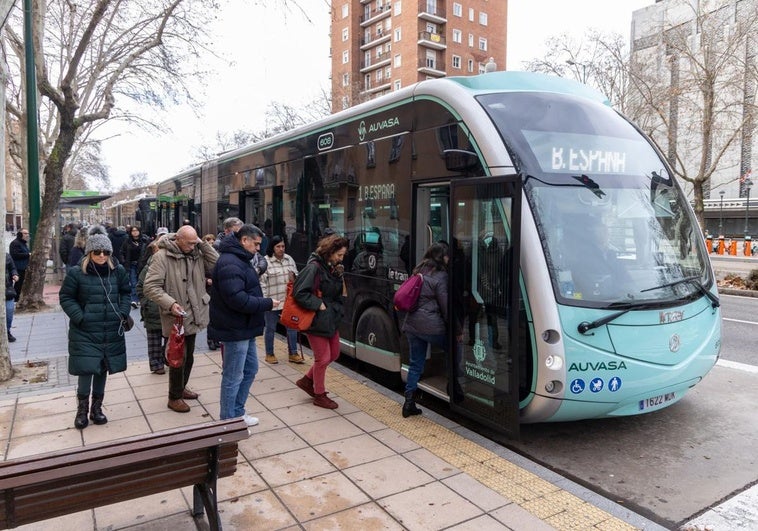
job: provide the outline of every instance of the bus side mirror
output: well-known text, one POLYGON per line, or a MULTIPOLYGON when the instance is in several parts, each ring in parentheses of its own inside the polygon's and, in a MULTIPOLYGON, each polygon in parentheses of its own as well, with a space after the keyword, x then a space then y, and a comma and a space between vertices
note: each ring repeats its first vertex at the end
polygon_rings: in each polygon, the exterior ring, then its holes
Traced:
POLYGON ((446 167, 447 170, 453 172, 465 172, 473 170, 479 166, 479 158, 477 154, 470 151, 459 149, 448 149, 443 151, 446 167))

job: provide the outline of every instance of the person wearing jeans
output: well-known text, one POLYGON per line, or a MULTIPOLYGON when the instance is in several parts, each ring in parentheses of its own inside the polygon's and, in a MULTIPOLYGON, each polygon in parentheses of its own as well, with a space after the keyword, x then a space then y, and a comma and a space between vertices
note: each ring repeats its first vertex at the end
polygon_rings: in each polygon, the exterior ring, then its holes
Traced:
POLYGON ((423 413, 416 405, 414 395, 424 370, 427 350, 430 344, 445 348, 448 301, 448 292, 447 288, 448 278, 447 268, 449 259, 447 246, 435 242, 426 252, 423 258, 413 271, 413 275, 420 272, 423 276, 423 282, 416 309, 408 313, 403 322, 402 329, 409 343, 410 361, 405 390, 405 401, 401 413, 404 418, 423 413))
POLYGON ((245 405, 253 382, 258 370, 257 352, 255 338, 263 333, 264 323, 264 313, 279 304, 280 300, 263 297, 257 272, 250 261, 259 249, 264 234, 257 226, 246 224, 222 240, 219 246, 220 255, 212 274, 210 306, 210 322, 208 333, 223 345, 222 376, 220 392, 220 419, 242 417, 248 426, 258 425, 259 420, 245 412, 245 405))
MULTIPOLYGON (((285 253, 285 242, 281 236, 275 235, 270 239, 268 248, 266 252, 266 258, 268 265, 265 272, 260 276, 261 285, 264 296, 279 299, 282 303, 264 315, 265 323, 264 342, 266 351, 266 362, 270 364, 278 363, 274 350, 274 337, 277 324, 281 315, 284 300, 286 296, 287 284, 297 276, 297 266, 293 258, 285 253)), ((287 328, 287 337, 289 356, 289 362, 299 364, 305 363, 302 354, 297 352, 297 330, 287 328)))

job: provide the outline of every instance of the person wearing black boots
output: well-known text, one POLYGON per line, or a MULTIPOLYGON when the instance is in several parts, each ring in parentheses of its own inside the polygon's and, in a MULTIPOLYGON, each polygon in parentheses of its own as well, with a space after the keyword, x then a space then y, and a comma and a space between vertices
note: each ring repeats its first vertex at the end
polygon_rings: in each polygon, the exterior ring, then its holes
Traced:
POLYGON ((430 344, 445 348, 446 324, 448 320, 448 275, 447 271, 449 258, 447 245, 435 242, 426 252, 423 258, 413 271, 413 274, 422 273, 423 281, 416 309, 408 313, 401 327, 409 342, 410 358, 409 367, 404 396, 405 400, 402 409, 403 418, 423 413, 415 404, 415 394, 418 383, 424 371, 427 349, 430 344))
POLYGON ((127 316, 130 311, 131 289, 128 272, 112 259, 113 247, 102 226, 94 226, 90 230, 85 249, 85 254, 79 265, 69 269, 60 290, 60 305, 69 318, 68 349, 69 353, 68 368, 70 374, 78 376, 77 397, 78 406, 74 424, 77 429, 84 429, 91 419, 97 425, 108 423, 102 409, 107 375, 126 371, 127 361, 124 335, 127 316), (93 399, 90 406, 90 392, 93 399))

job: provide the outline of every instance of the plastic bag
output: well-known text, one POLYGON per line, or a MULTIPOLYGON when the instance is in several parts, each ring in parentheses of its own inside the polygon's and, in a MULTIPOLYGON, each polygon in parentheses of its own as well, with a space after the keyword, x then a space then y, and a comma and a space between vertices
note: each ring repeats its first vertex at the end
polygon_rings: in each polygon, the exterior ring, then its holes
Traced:
POLYGON ((165 358, 168 366, 174 368, 179 368, 183 366, 185 352, 184 343, 185 335, 182 316, 177 316, 172 327, 170 335, 166 345, 165 358))

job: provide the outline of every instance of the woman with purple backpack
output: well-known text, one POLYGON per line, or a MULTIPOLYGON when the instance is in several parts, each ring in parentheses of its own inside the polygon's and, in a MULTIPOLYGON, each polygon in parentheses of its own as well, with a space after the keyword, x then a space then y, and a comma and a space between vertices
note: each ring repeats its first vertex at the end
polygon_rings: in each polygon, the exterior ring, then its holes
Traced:
POLYGON ((409 367, 404 396, 405 400, 402 409, 403 418, 423 413, 416 405, 414 395, 420 378, 423 373, 428 345, 434 345, 445 349, 446 341, 446 327, 448 320, 448 246, 441 243, 434 243, 426 252, 412 274, 422 273, 423 282, 415 309, 411 310, 406 317, 402 329, 409 341, 410 358, 409 367))

